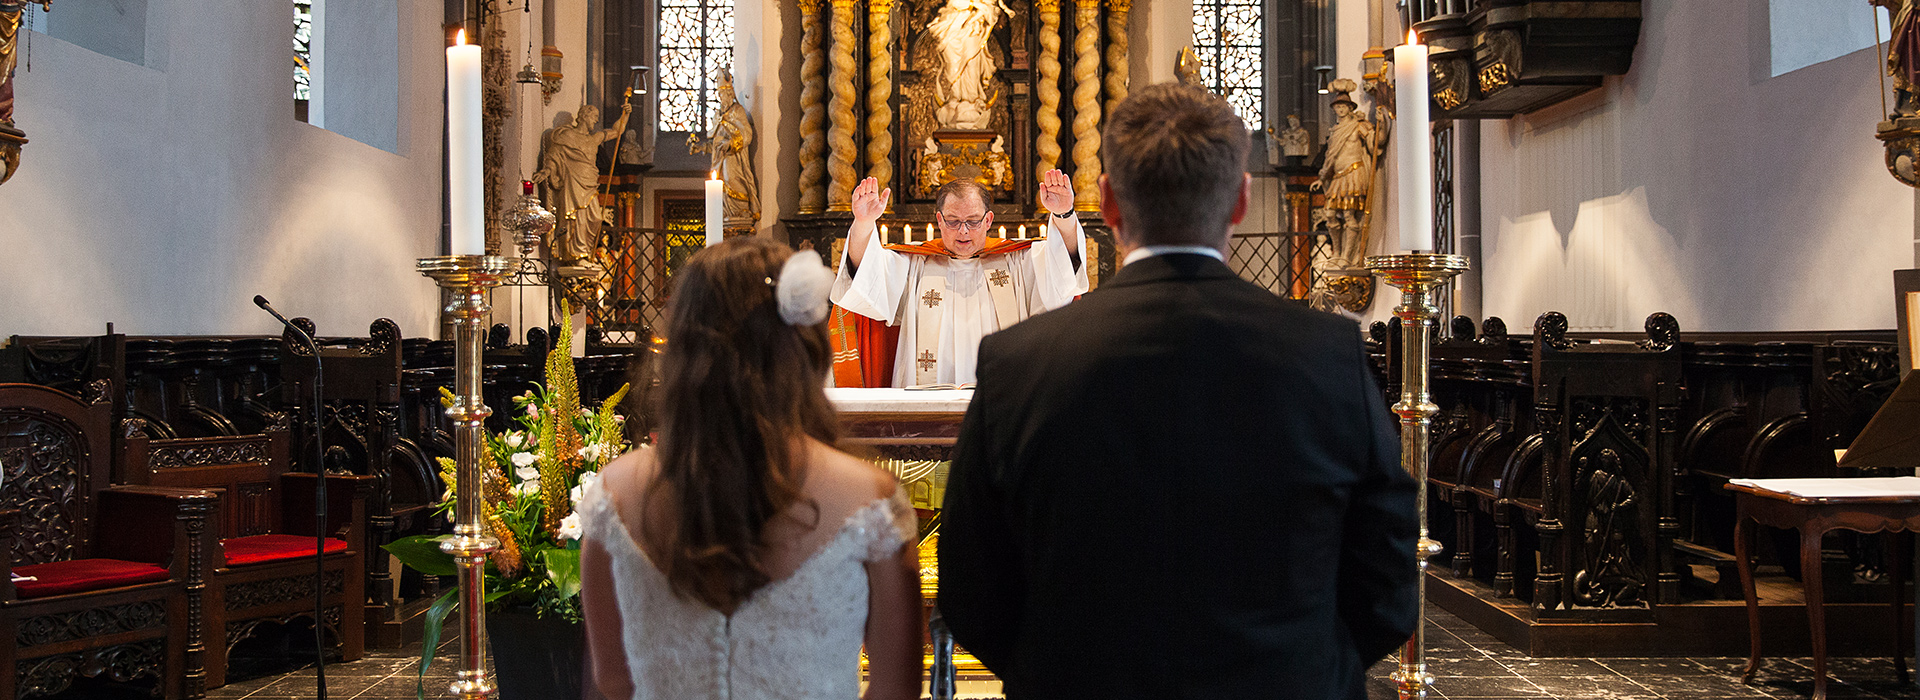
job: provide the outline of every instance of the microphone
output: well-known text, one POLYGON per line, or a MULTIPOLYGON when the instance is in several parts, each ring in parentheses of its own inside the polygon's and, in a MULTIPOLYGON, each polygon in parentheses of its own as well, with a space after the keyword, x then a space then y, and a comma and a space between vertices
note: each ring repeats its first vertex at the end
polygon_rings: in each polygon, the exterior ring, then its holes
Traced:
MULTIPOLYGON (((327 700, 325 675, 324 594, 325 542, 328 530, 328 515, 327 475, 324 463, 322 371, 320 350, 313 336, 275 310, 263 295, 254 295, 253 303, 267 312, 295 334, 312 353, 315 363, 312 391, 313 429, 313 466, 316 478, 315 498, 316 531, 314 632, 316 648, 315 665, 318 699, 327 700)), ((339 635, 363 632, 341 629, 339 635)), ((357 602, 349 600, 346 604, 351 605, 357 602)))

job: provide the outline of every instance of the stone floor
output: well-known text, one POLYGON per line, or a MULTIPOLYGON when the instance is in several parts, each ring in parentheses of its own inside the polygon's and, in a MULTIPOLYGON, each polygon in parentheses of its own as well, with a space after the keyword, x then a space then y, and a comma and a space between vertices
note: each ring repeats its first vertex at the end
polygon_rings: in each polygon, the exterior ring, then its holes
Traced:
MULTIPOLYGON (((1428 668, 1436 678, 1431 698, 1589 698, 1613 700, 1672 698, 1688 700, 1724 699, 1805 698, 1812 694, 1810 658, 1769 659, 1752 686, 1739 683, 1744 658, 1530 658, 1438 608, 1429 609, 1428 668)), ((234 662, 234 682, 208 693, 209 700, 286 700, 317 697, 312 666, 288 660, 300 651, 301 634, 291 634, 241 648, 234 662)), ((415 698, 419 647, 401 650, 371 651, 360 662, 327 665, 328 697, 335 700, 415 698)), ((1920 687, 1898 683, 1890 660, 1843 658, 1831 660, 1829 694, 1834 700, 1879 698, 1920 700, 1920 687)), ((455 665, 451 643, 443 644, 426 677, 426 697, 444 697, 455 665)), ((131 700, 149 697, 144 691, 98 684, 77 686, 59 700, 131 700)), ((1397 666, 1391 658, 1374 667, 1369 677, 1369 697, 1378 700, 1396 697, 1389 675, 1397 666)), ((959 689, 961 698, 997 697, 997 682, 963 681, 959 689)))

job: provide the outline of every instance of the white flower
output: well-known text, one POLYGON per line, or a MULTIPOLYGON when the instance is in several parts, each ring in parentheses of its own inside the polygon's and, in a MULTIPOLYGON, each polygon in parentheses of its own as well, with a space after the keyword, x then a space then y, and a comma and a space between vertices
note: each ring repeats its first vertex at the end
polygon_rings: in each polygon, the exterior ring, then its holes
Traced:
POLYGON ((591 462, 597 462, 601 460, 607 452, 605 446, 599 443, 592 443, 583 447, 578 450, 578 454, 584 459, 591 462))
POLYGON ((526 480, 517 484, 512 488, 512 492, 515 496, 524 497, 538 494, 540 487, 538 480, 526 480))
POLYGON ((574 506, 578 508, 581 502, 597 488, 600 476, 598 472, 589 471, 581 474, 579 483, 569 491, 574 506))
POLYGON ((539 475, 537 468, 531 467, 516 467, 515 474, 519 481, 524 482, 537 479, 539 475))
POLYGON ((525 433, 519 431, 515 431, 510 433, 506 436, 504 441, 509 447, 517 449, 523 447, 526 442, 526 437, 525 433))
POLYGON ((560 540, 579 540, 583 532, 579 513, 575 511, 564 518, 555 533, 556 538, 560 540))
POLYGON ((528 452, 519 452, 511 455, 510 460, 514 466, 521 468, 529 467, 537 461, 538 457, 534 453, 528 452))

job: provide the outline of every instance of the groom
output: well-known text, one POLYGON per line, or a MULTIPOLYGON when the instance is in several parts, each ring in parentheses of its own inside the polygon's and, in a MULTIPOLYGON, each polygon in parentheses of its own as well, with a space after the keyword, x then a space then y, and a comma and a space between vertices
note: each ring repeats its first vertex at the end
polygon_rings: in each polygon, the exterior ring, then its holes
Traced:
POLYGON ((1111 227, 1126 266, 1080 301, 987 336, 980 347, 977 391, 963 422, 942 515, 939 606, 956 640, 1004 681, 1007 698, 1329 698, 1365 700, 1365 670, 1409 637, 1417 620, 1414 484, 1399 466, 1397 442, 1353 322, 1300 307, 1236 277, 1222 261, 1231 227, 1245 215, 1247 128, 1224 101, 1194 88, 1166 83, 1135 93, 1114 110, 1103 137, 1102 216, 1111 227))

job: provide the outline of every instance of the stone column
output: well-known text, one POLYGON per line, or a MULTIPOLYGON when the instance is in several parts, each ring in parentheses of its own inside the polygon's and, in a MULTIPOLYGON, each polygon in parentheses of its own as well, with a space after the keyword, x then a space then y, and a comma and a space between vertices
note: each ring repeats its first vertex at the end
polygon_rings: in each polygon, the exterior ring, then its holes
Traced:
POLYGON ((867 176, 877 179, 879 188, 888 188, 894 170, 890 157, 892 142, 891 126, 892 112, 889 103, 892 91, 890 68, 892 60, 890 22, 891 0, 869 0, 868 40, 869 62, 868 66, 867 123, 868 142, 866 148, 866 155, 869 165, 867 176))
POLYGON ((854 0, 832 0, 832 36, 830 61, 831 67, 829 82, 830 100, 828 108, 828 170, 829 182, 827 196, 828 210, 832 212, 851 212, 851 191, 858 176, 853 166, 857 146, 854 139, 856 96, 855 92, 856 66, 854 55, 855 37, 853 29, 854 0))
POLYGON ((1107 23, 1108 45, 1106 58, 1107 72, 1105 83, 1107 92, 1106 113, 1111 114, 1117 105, 1127 97, 1130 78, 1130 13, 1132 0, 1107 0, 1108 19, 1107 23))
POLYGON ((1075 112, 1073 123, 1073 168, 1072 183, 1075 193, 1075 209, 1081 211, 1096 211, 1100 200, 1096 185, 1102 168, 1099 158, 1100 136, 1100 87, 1099 18, 1100 0, 1076 0, 1076 25, 1074 47, 1076 54, 1073 76, 1074 81, 1073 104, 1075 112))
POLYGON ((825 149, 825 134, 823 128, 825 109, 822 99, 824 88, 824 61, 820 21, 821 0, 799 0, 802 28, 801 49, 802 53, 799 133, 800 141, 798 155, 800 171, 797 187, 799 194, 797 210, 801 214, 818 214, 824 212, 826 199, 824 185, 825 165, 821 157, 825 149))
POLYGON ((1036 166, 1035 181, 1039 182, 1044 173, 1058 167, 1061 154, 1059 135, 1062 124, 1059 116, 1060 94, 1059 85, 1061 71, 1060 52, 1060 0, 1036 0, 1034 6, 1040 17, 1040 30, 1038 38, 1041 49, 1038 61, 1039 79, 1036 87, 1039 103, 1035 121, 1039 130, 1036 145, 1036 166))

